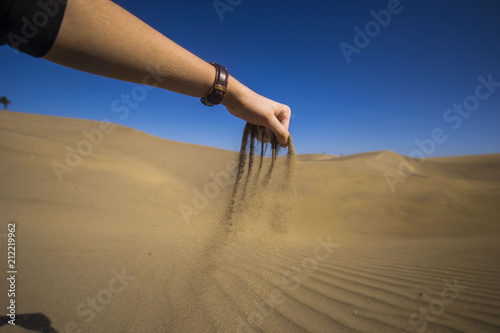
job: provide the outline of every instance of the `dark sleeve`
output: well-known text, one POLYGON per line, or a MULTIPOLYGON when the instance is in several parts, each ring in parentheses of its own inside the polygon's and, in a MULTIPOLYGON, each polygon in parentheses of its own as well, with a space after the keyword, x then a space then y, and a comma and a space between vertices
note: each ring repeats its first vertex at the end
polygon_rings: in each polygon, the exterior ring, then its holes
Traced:
POLYGON ((65 11, 67 0, 0 0, 0 45, 7 44, 20 51, 36 57, 43 57, 51 48, 57 36, 65 11))

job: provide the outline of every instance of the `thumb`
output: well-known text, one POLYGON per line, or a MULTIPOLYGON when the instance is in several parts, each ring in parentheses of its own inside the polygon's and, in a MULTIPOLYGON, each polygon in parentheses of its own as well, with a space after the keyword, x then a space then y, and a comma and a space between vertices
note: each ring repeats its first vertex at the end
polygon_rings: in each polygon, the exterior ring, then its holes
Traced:
POLYGON ((287 147, 288 145, 289 138, 289 134, 288 130, 284 127, 284 125, 280 123, 276 117, 272 117, 269 124, 269 129, 271 129, 275 135, 279 144, 283 147, 287 147))

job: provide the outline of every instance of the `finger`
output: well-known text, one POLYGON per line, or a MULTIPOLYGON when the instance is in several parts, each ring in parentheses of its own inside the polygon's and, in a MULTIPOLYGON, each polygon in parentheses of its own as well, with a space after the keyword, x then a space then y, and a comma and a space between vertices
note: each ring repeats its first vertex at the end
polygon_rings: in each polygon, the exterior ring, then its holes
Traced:
POLYGON ((287 131, 290 124, 290 119, 292 111, 291 111, 289 107, 286 107, 277 117, 280 122, 287 131))
POLYGON ((288 131, 280 121, 275 117, 272 117, 270 121, 269 128, 272 130, 276 137, 280 146, 285 147, 289 146, 288 145, 288 141, 289 133, 288 131))
POLYGON ((284 128, 288 131, 289 127, 290 120, 290 116, 289 116, 284 119, 280 121, 284 128))
POLYGON ((284 105, 282 105, 282 107, 278 113, 277 112, 276 117, 286 130, 288 130, 291 116, 291 110, 288 106, 284 105))

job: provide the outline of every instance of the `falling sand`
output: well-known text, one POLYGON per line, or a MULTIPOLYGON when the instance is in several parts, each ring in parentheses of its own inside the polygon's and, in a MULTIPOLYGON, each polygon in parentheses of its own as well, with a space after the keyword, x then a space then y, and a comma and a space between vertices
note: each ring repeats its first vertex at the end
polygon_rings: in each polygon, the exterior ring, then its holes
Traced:
MULTIPOLYGON (((247 123, 244 129, 239 156, 239 162, 235 181, 226 219, 226 223, 230 226, 233 226, 233 214, 236 207, 245 205, 245 198, 263 194, 268 185, 276 163, 280 148, 275 135, 271 132, 270 143, 264 140, 265 127, 247 123), (271 148, 271 159, 269 168, 261 180, 261 173, 267 149, 270 144, 271 148), (255 152, 260 144, 260 155, 258 168, 253 180, 253 187, 251 183, 249 189, 249 184, 252 178, 252 173, 255 157, 255 152), (246 177, 243 176, 245 171, 247 172, 246 177), (248 165, 245 164, 248 159, 248 165)), ((295 153, 292 139, 290 135, 288 145, 286 178, 282 180, 286 186, 282 190, 291 190, 290 186, 294 185, 295 159, 295 153)), ((281 203, 277 203, 279 209, 285 206, 281 203)), ((284 195, 282 200, 286 200, 284 195)))
MULTIPOLYGON (((211 318, 211 324, 208 330, 223 327, 228 331, 234 331, 236 324, 234 317, 221 315, 226 309, 217 309, 219 305, 218 301, 228 287, 233 289, 234 277, 227 269, 227 263, 236 261, 241 263, 249 261, 256 266, 263 267, 270 264, 271 258, 288 246, 288 238, 296 217, 296 183, 295 150, 290 136, 286 155, 280 156, 280 147, 273 133, 267 142, 264 138, 264 127, 247 123, 244 129, 233 186, 226 188, 227 192, 222 194, 220 202, 211 206, 212 210, 199 217, 210 224, 207 237, 203 240, 198 259, 189 264, 190 270, 183 276, 195 304, 204 304, 203 308, 214 313, 202 315, 211 318), (230 321, 225 320, 232 317, 230 321)), ((255 301, 262 301, 257 295, 269 295, 275 286, 248 276, 244 279, 238 279, 238 289, 237 301, 240 307, 240 318, 246 318, 255 308, 255 301)), ((193 322, 193 329, 199 329, 195 323, 196 315, 185 317, 183 321, 193 322)), ((193 313, 193 309, 180 311, 184 314, 193 313)))

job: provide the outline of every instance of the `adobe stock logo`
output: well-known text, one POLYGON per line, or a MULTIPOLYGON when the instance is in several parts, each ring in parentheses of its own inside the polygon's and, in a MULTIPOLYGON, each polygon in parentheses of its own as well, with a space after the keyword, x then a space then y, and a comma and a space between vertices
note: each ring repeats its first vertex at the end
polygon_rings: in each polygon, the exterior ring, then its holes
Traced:
POLYGON ((432 299, 425 307, 419 307, 418 312, 413 312, 408 319, 409 324, 415 328, 418 333, 424 333, 428 326, 428 322, 432 323, 436 321, 438 316, 442 314, 450 304, 454 302, 467 288, 465 285, 458 285, 458 277, 454 277, 453 285, 449 280, 444 280, 445 288, 442 289, 438 297, 432 299))
POLYGON ((31 18, 24 16, 21 19, 22 26, 21 31, 22 36, 10 31, 7 36, 9 43, 14 49, 18 50, 31 39, 38 35, 41 30, 38 28, 43 28, 48 24, 50 19, 54 18, 59 12, 61 8, 60 6, 64 6, 65 2, 62 0, 48 0, 44 2, 39 0, 36 4, 34 0, 30 6, 37 6, 41 9, 34 13, 31 18))
MULTIPOLYGON (((113 276, 104 287, 97 292, 86 298, 86 300, 81 302, 76 308, 76 314, 79 316, 84 318, 79 323, 73 320, 66 322, 64 332, 80 333, 89 331, 84 329, 85 324, 90 324, 105 308, 119 294, 135 279, 135 276, 129 275, 125 272, 125 268, 122 268, 121 272, 114 270, 111 272, 113 276)), ((104 318, 105 314, 100 316, 104 318)))
POLYGON ((221 22, 224 20, 224 14, 229 11, 229 13, 233 11, 235 7, 239 6, 243 1, 244 0, 225 0, 225 2, 221 0, 213 0, 212 4, 215 10, 218 15, 221 22))
MULTIPOLYGON (((409 155, 409 160, 401 158, 396 173, 386 170, 384 176, 390 188, 391 192, 395 193, 397 185, 407 180, 410 176, 414 174, 417 167, 424 163, 424 158, 433 156, 439 145, 445 143, 448 139, 448 131, 440 127, 435 127, 429 134, 429 136, 420 140, 415 138, 414 142, 417 147, 409 155)), ((450 128, 455 131, 461 127, 464 120, 468 118, 480 109, 481 103, 489 99, 492 95, 500 86, 500 81, 495 81, 491 72, 487 77, 480 75, 477 78, 478 82, 473 93, 465 97, 462 103, 454 103, 453 107, 449 108, 443 112, 442 118, 445 123, 451 123, 450 128)))
POLYGON ((282 275, 282 287, 275 286, 270 293, 268 297, 253 301, 255 310, 251 312, 245 318, 237 317, 237 333, 246 333, 261 332, 265 320, 273 314, 277 307, 287 301, 293 293, 298 290, 301 286, 312 274, 318 270, 320 263, 327 261, 334 252, 340 248, 341 244, 332 241, 330 234, 324 239, 318 236, 316 246, 312 255, 303 259, 300 265, 294 264, 290 266, 282 275))
POLYGON ((352 55, 361 53, 361 50, 367 47, 371 43, 371 39, 376 37, 381 33, 382 29, 387 27, 391 23, 393 15, 400 14, 404 9, 399 0, 389 0, 387 4, 387 9, 384 9, 377 12, 373 10, 370 11, 371 16, 375 19, 366 23, 363 30, 357 26, 354 27, 355 34, 353 40, 353 45, 342 41, 339 46, 348 64, 352 63, 352 55))

